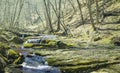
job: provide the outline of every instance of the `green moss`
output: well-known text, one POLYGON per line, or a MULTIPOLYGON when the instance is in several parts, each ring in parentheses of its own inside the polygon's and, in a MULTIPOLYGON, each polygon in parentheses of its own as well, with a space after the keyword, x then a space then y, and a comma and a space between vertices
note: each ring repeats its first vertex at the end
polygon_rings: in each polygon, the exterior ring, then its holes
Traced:
POLYGON ((49 64, 51 65, 55 65, 55 61, 56 62, 59 60, 56 58, 48 58, 46 59, 49 64))
POLYGON ((10 41, 11 42, 13 42, 17 44, 22 44, 24 42, 21 38, 17 37, 13 37, 10 41))
POLYGON ((6 58, 2 55, 0 53, 0 71, 3 71, 4 68, 7 64, 7 58, 6 58))
POLYGON ((111 37, 107 38, 102 38, 101 40, 97 41, 99 44, 106 45, 111 44, 111 37))
POLYGON ((92 67, 84 66, 67 66, 65 67, 61 67, 59 68, 63 71, 65 71, 65 73, 77 73, 81 72, 81 73, 85 71, 88 71, 86 70, 92 67))
POLYGON ((8 58, 10 62, 10 63, 15 62, 13 61, 19 57, 19 54, 15 51, 11 49, 9 51, 8 49, 7 56, 8 54, 8 58))
POLYGON ((8 42, 7 38, 6 38, 2 35, 0 35, 0 42, 8 43, 6 42, 8 42))
POLYGON ((67 46, 68 45, 62 42, 63 41, 58 41, 56 44, 58 48, 65 49, 67 46))
POLYGON ((23 63, 25 58, 24 58, 23 54, 22 56, 20 56, 12 63, 15 64, 22 64, 23 63))
POLYGON ((11 65, 13 66, 9 66, 5 67, 4 72, 5 73, 23 73, 19 68, 21 68, 21 66, 17 65, 18 66, 15 65, 11 65), (18 68, 16 68, 17 66, 18 68))
POLYGON ((0 56, 7 64, 8 60, 8 59, 1 54, 0 53, 0 56))
POLYGON ((51 41, 47 44, 50 45, 52 47, 56 47, 56 42, 55 41, 51 41))
POLYGON ((22 45, 26 48, 30 48, 33 47, 33 44, 29 43, 26 43, 22 45))
POLYGON ((116 46, 120 46, 120 37, 114 37, 112 38, 111 39, 111 43, 115 45, 116 46))
POLYGON ((5 56, 6 54, 6 52, 9 48, 10 50, 10 47, 0 42, 0 53, 5 56))

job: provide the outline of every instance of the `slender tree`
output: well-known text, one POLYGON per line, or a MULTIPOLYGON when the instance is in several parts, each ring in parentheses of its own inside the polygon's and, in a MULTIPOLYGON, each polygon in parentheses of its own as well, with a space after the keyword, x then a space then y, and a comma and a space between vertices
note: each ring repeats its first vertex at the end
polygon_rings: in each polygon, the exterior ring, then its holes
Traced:
POLYGON ((59 5, 58 16, 58 20, 57 27, 57 31, 61 30, 60 29, 60 25, 61 13, 61 0, 59 0, 59 5))
POLYGON ((73 3, 75 3, 71 0, 68 0, 68 1, 72 7, 75 13, 76 9, 73 3))
POLYGON ((46 16, 46 17, 48 21, 45 22, 48 22, 50 28, 49 32, 52 33, 50 32, 54 32, 52 25, 52 24, 49 12, 50 9, 48 7, 49 1, 47 0, 48 1, 44 0, 43 0, 45 8, 46 16))
POLYGON ((96 24, 99 25, 99 9, 98 0, 95 0, 96 6, 96 24))
POLYGON ((84 24, 84 20, 82 11, 81 4, 79 1, 80 0, 77 0, 78 6, 80 13, 82 24, 84 24))
POLYGON ((92 7, 91 9, 92 1, 91 0, 87 0, 87 6, 89 14, 92 27, 95 32, 96 30, 96 29, 92 15, 92 7))
POLYGON ((19 24, 19 20, 21 13, 24 3, 25 0, 20 0, 19 3, 19 8, 18 15, 16 17, 16 21, 15 19, 14 25, 15 25, 19 24))

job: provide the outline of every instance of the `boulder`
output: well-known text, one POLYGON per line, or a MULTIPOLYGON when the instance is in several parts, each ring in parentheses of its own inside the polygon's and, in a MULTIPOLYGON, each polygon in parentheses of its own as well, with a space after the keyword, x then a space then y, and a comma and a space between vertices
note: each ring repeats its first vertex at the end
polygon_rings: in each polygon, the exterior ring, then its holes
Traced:
POLYGON ((10 41, 15 43, 18 44, 22 44, 24 42, 23 39, 22 39, 18 37, 13 37, 10 41))
POLYGON ((19 57, 19 53, 18 53, 15 51, 11 49, 9 51, 8 49, 7 56, 8 54, 9 63, 13 63, 15 60, 16 59, 19 57))
POLYGON ((7 64, 6 59, 5 61, 5 57, 3 57, 0 53, 0 72, 2 72, 4 68, 7 64))
POLYGON ((23 55, 20 56, 12 63, 17 64, 22 64, 23 63, 25 58, 24 57, 23 55))
POLYGON ((56 44, 58 48, 66 48, 67 46, 68 45, 62 42, 63 41, 58 41, 56 44))
POLYGON ((120 46, 120 37, 114 37, 111 39, 111 43, 115 45, 116 46, 120 46))
POLYGON ((19 69, 23 66, 18 66, 14 65, 16 66, 13 65, 11 66, 9 66, 4 69, 4 73, 23 73, 22 70, 19 69), (18 67, 20 68, 17 68, 18 67))

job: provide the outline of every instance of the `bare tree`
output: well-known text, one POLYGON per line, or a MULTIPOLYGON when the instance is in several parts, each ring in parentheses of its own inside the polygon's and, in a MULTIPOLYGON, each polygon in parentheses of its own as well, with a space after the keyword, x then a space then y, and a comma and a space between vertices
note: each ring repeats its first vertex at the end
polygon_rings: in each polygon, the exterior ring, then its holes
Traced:
POLYGON ((12 20, 10 24, 11 26, 15 26, 12 24, 14 24, 17 11, 18 3, 19 5, 19 0, 17 0, 15 6, 13 14, 12 20))
POLYGON ((46 19, 49 20, 45 22, 48 22, 50 28, 49 32, 52 33, 50 32, 54 32, 52 25, 52 24, 49 12, 50 12, 49 9, 50 11, 49 7, 48 3, 49 5, 49 1, 47 0, 48 1, 44 0, 43 0, 45 8, 46 16, 47 14, 46 19))
POLYGON ((76 9, 74 5, 72 0, 68 0, 68 1, 72 7, 75 13, 76 9))
POLYGON ((23 7, 24 3, 25 0, 20 0, 19 4, 19 8, 18 15, 16 17, 16 21, 15 19, 14 25, 20 24, 19 23, 19 18, 23 7))
POLYGON ((60 25, 61 13, 61 0, 59 0, 59 5, 58 16, 58 20, 57 27, 57 31, 61 30, 60 29, 60 25))
POLYGON ((80 13, 81 18, 82 22, 82 24, 84 24, 84 20, 82 11, 81 4, 79 1, 80 0, 77 0, 78 6, 80 13))
POLYGON ((96 30, 96 29, 92 15, 92 8, 91 10, 92 1, 90 0, 86 0, 87 2, 87 6, 89 14, 92 27, 95 32, 96 30))
POLYGON ((99 25, 99 9, 98 0, 95 0, 96 6, 96 24, 99 25))

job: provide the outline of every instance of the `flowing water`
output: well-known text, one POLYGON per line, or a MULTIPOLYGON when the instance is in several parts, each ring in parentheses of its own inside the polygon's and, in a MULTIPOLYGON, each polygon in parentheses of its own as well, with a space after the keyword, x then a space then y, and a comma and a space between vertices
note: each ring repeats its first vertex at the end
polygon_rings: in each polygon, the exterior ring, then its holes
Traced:
MULTIPOLYGON (((19 54, 24 55, 25 59, 23 63, 22 64, 23 67, 22 70, 23 73, 61 73, 60 69, 56 67, 49 66, 47 62, 45 61, 44 57, 33 54, 30 54, 26 51, 25 50, 27 49, 20 49, 23 50, 22 53, 19 54), (24 50, 25 52, 23 52, 24 50)), ((29 49, 28 48, 28 50, 29 50, 29 49)))
MULTIPOLYGON (((22 44, 21 47, 19 50, 17 50, 20 54, 24 56, 25 59, 23 63, 22 64, 22 68, 23 66, 22 71, 24 73, 61 73, 60 69, 55 67, 49 66, 47 62, 45 61, 44 57, 33 54, 28 53, 31 52, 35 51, 34 50, 30 48, 24 48, 22 44)), ((54 40, 56 39, 56 36, 52 35, 47 35, 43 37, 42 38, 41 40, 49 39, 54 40)))

